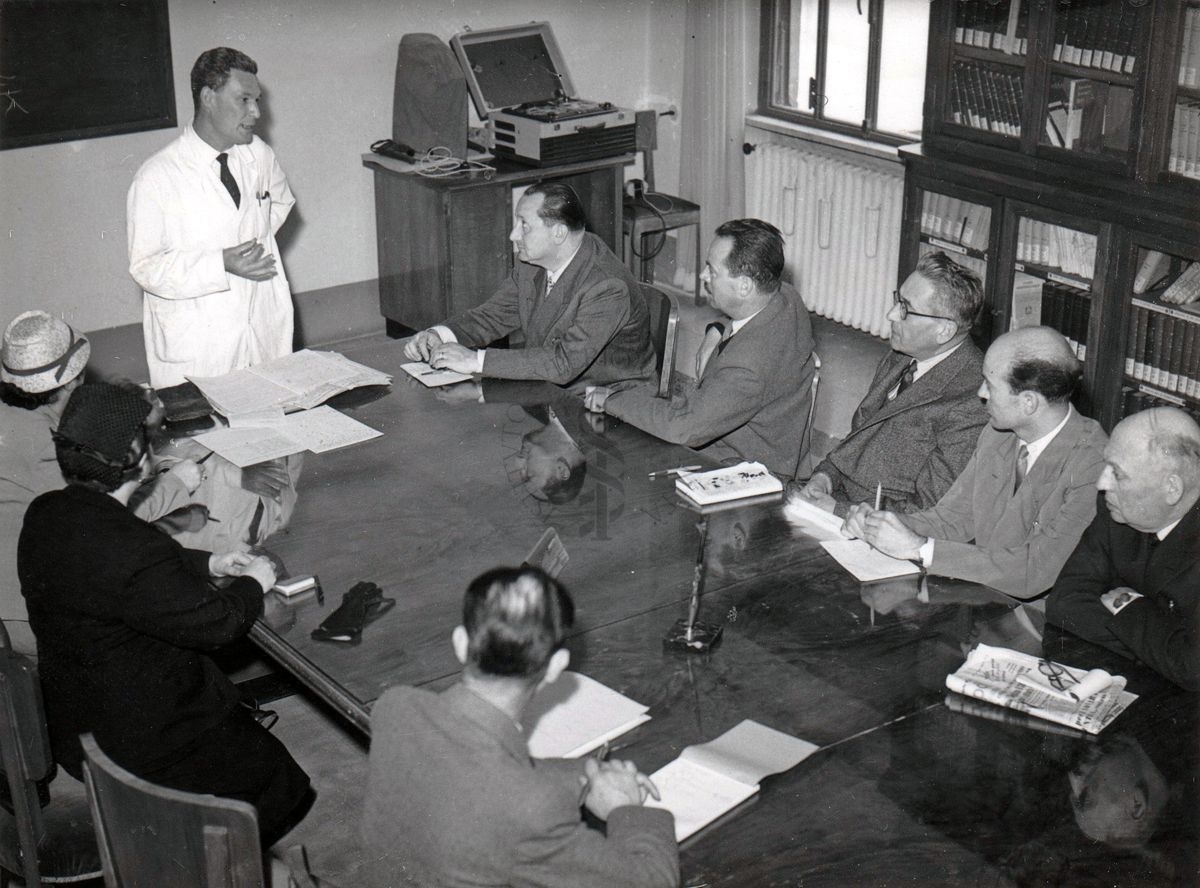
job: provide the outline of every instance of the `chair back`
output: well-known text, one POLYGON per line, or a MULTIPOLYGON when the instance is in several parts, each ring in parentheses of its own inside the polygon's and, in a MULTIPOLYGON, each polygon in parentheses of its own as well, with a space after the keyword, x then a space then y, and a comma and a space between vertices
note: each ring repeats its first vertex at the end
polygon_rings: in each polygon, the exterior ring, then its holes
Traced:
POLYGON ((84 772, 107 888, 147 888, 170 885, 174 888, 264 888, 264 875, 256 812, 250 803, 165 788, 146 781, 118 766, 100 749, 91 733, 80 737, 84 753, 84 772))
POLYGON ((813 350, 812 357, 814 364, 813 374, 810 389, 810 403, 807 421, 800 445, 794 477, 799 479, 803 470, 803 465, 810 451, 812 431, 817 401, 821 367, 821 362, 817 353, 813 350))
POLYGON ((653 158, 654 152, 657 147, 657 112, 651 109, 635 111, 635 152, 641 152, 643 161, 643 178, 646 184, 646 189, 651 192, 655 191, 654 178, 654 163, 653 158))
POLYGON ((648 284, 642 284, 641 288, 649 314, 651 339, 656 353, 658 372, 658 382, 657 393, 658 397, 670 397, 671 381, 674 369, 679 317, 679 308, 677 300, 674 296, 648 284))

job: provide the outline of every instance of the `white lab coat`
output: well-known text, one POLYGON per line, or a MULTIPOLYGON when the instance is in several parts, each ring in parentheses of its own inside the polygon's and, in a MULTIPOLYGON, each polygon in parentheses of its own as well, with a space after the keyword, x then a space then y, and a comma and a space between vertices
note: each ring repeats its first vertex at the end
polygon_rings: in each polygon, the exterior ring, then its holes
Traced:
POLYGON ((230 168, 239 185, 242 201, 238 209, 219 178, 218 152, 203 141, 189 124, 179 138, 145 162, 133 180, 127 199, 127 230, 131 277, 143 288, 143 324, 146 355, 153 387, 165 387, 183 382, 185 377, 218 375, 292 352, 293 312, 289 285, 281 262, 275 235, 296 202, 272 149, 255 135, 250 145, 236 145, 228 150, 230 168), (258 240, 276 260, 276 277, 258 283, 224 271, 223 249, 249 240, 258 240))

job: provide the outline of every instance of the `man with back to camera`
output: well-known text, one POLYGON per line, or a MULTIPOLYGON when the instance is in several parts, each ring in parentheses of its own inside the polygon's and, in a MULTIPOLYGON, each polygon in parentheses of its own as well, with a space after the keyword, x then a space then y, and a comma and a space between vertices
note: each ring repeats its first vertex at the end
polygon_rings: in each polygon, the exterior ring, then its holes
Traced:
POLYGON ((792 478, 802 457, 801 448, 808 422, 814 366, 811 322, 800 294, 782 282, 784 255, 782 234, 772 225, 754 218, 728 221, 716 230, 701 277, 711 304, 725 315, 727 320, 709 325, 697 356, 695 383, 680 380, 669 399, 657 398, 657 385, 652 382, 622 389, 596 387, 585 394, 587 409, 615 416, 659 438, 699 449, 719 459, 760 461, 779 477, 792 478))
POLYGON ((1200 428, 1194 419, 1175 407, 1158 407, 1128 416, 1115 427, 1105 452, 1105 465, 1097 485, 1106 500, 1058 577, 1046 605, 1046 621, 1087 640, 1144 663, 1174 683, 1191 691, 1200 690, 1200 459, 1200 428))
POLYGON ((203 52, 190 71, 195 118, 176 140, 149 159, 137 172, 127 198, 127 230, 131 277, 143 288, 143 333, 151 383, 156 389, 182 383, 186 376, 215 376, 291 353, 293 346, 293 311, 289 285, 281 265, 275 236, 296 202, 275 154, 253 131, 261 115, 257 63, 238 50, 222 47, 203 52))
POLYGON ((845 518, 851 504, 873 500, 879 486, 882 507, 894 512, 910 512, 933 507, 966 466, 988 416, 977 392, 983 357, 969 335, 983 301, 980 278, 939 251, 923 256, 894 296, 894 304, 888 314, 891 351, 880 360, 869 388, 853 417, 850 433, 824 458, 806 484, 792 494, 845 518))
POLYGON ((1069 400, 1081 377, 1082 366, 1061 334, 1047 326, 1014 330, 995 339, 985 356, 979 396, 986 400, 990 418, 964 471, 932 509, 901 515, 862 504, 851 507, 844 529, 893 557, 919 561, 929 573, 983 583, 1019 599, 1035 599, 1049 589, 1095 513, 1095 483, 1101 472, 1106 436, 1098 423, 1075 412, 1069 400))
POLYGON ((263 609, 263 595, 277 579, 269 559, 240 552, 213 553, 187 549, 128 510, 129 499, 148 474, 149 458, 147 419, 152 409, 145 392, 133 386, 92 382, 72 392, 55 435, 56 455, 68 487, 41 495, 28 508, 18 545, 18 570, 39 650, 39 670, 54 760, 79 779, 83 757, 78 735, 89 731, 112 759, 138 776, 163 786, 254 803, 266 845, 281 835, 311 800, 308 777, 277 739, 256 722, 240 701, 237 689, 205 653, 244 636, 263 609), (211 577, 231 577, 226 587, 211 583, 211 577))
POLYGON ((624 265, 597 236, 586 231, 586 217, 577 195, 567 184, 552 182, 532 185, 518 201, 514 226, 509 238, 515 246, 518 260, 509 279, 489 300, 459 316, 413 336, 404 348, 407 359, 430 362, 431 366, 502 379, 541 380, 569 387, 653 378, 657 359, 650 339, 648 311, 639 288, 624 265), (524 347, 514 349, 487 348, 489 344, 519 330, 524 336, 524 347))
POLYGON ((555 681, 570 662, 562 641, 573 620, 573 602, 563 587, 538 568, 493 568, 470 583, 463 603, 463 622, 450 636, 455 653, 465 667, 459 683, 440 693, 409 687, 392 687, 373 706, 369 773, 362 829, 370 885, 382 888, 405 884, 451 886, 507 885, 516 888, 569 885, 578 888, 677 886, 679 877, 673 817, 668 811, 642 807, 648 793, 657 794, 649 780, 629 761, 531 758, 521 724, 522 714, 540 686, 555 681), (581 806, 607 823, 606 835, 590 828, 580 818, 581 806))

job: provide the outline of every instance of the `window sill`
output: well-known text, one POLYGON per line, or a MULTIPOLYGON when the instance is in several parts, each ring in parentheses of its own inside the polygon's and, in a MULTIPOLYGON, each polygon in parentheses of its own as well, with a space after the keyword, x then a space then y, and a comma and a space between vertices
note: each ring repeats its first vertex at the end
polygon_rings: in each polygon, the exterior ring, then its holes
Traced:
POLYGON ((781 120, 756 113, 746 114, 745 121, 746 126, 764 131, 839 148, 880 159, 900 163, 898 147, 835 132, 794 122, 781 120))

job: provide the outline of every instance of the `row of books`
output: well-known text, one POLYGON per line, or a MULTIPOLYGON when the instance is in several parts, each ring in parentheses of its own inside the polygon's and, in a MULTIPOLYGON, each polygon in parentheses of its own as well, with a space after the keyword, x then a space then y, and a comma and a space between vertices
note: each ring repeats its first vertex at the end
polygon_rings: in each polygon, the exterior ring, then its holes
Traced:
POLYGON ((957 60, 952 68, 950 84, 950 115, 954 122, 968 127, 1019 137, 1022 131, 1023 85, 1021 72, 1008 73, 987 65, 957 60))
POLYGON ((1056 9, 1053 60, 1070 64, 1120 73, 1133 74, 1136 66, 1136 45, 1139 10, 1121 0, 1110 0, 1107 4, 1075 4, 1067 6, 1059 4, 1056 9))
POLYGON ((1190 87, 1200 86, 1200 8, 1192 6, 1187 8, 1185 12, 1178 84, 1190 87))
POLYGON ((1080 360, 1085 360, 1087 355, 1088 329, 1091 311, 1091 300, 1089 294, 1072 287, 1046 281, 1018 272, 1014 279, 1011 328, 1041 325, 1049 326, 1062 333, 1080 360))
POLYGON ((1177 102, 1169 151, 1168 170, 1192 178, 1200 178, 1200 101, 1186 100, 1177 102))
POLYGON ((1166 391, 1200 399, 1200 310, 1166 305, 1136 297, 1132 301, 1132 308, 1125 359, 1125 374, 1129 377, 1166 391))
POLYGON ((1159 407, 1169 404, 1185 409, 1200 423, 1200 410, 1182 399, 1156 391, 1145 386, 1134 388, 1126 387, 1122 388, 1122 405, 1121 416, 1127 416, 1154 407, 1159 407))
POLYGON ((1029 1, 1015 0, 1008 2, 990 2, 986 0, 959 0, 955 17, 954 39, 957 43, 1019 55, 1026 55, 1028 50, 1029 1))
POLYGON ((924 234, 960 245, 986 252, 988 248, 991 209, 988 207, 927 190, 923 197, 921 220, 921 229, 924 234))
MULTIPOLYGON (((1200 301, 1200 262, 1190 262, 1159 251, 1146 250, 1143 255, 1132 288, 1134 295, 1140 295, 1158 287, 1163 287, 1162 302, 1178 305, 1200 301)), ((1193 311, 1189 308, 1183 311, 1193 311)))
MULTIPOLYGON (((1028 218, 1021 218, 1018 227, 1016 258, 1018 262, 1027 262, 1053 269, 1060 269, 1064 274, 1073 275, 1085 281, 1091 281, 1095 262, 1096 246, 1096 235, 1028 218)), ((1076 281, 1062 281, 1069 284, 1076 281)))

